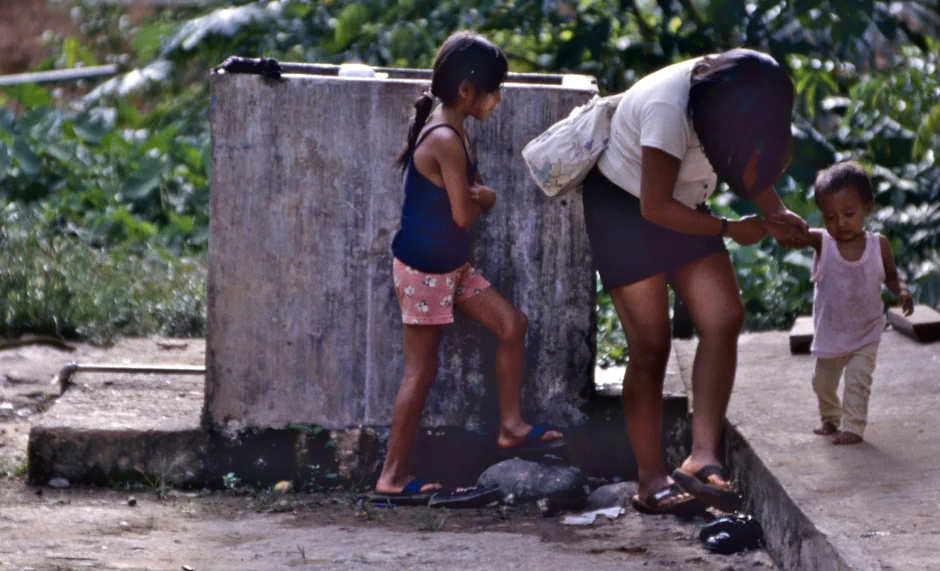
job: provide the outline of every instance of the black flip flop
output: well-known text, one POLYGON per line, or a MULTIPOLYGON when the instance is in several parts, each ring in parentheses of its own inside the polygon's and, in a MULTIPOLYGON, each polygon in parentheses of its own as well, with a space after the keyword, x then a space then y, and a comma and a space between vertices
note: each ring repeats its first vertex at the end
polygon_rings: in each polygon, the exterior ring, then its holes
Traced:
POLYGON ((650 494, 644 499, 635 494, 631 500, 631 504, 638 512, 649 515, 666 515, 689 516, 704 512, 705 506, 692 495, 686 500, 662 505, 678 495, 687 493, 675 484, 650 494))
POLYGON ((712 476, 718 476, 727 483, 728 479, 722 467, 714 465, 704 467, 694 474, 690 474, 680 469, 676 469, 672 474, 673 480, 685 491, 692 495, 705 504, 725 512, 735 512, 741 507, 741 498, 738 493, 727 488, 711 484, 708 479, 712 476))
POLYGON ((524 459, 529 458, 535 458, 547 454, 556 454, 566 448, 567 444, 563 438, 552 440, 543 440, 542 436, 549 431, 558 430, 557 428, 544 424, 535 424, 526 435, 522 443, 518 445, 506 448, 500 448, 500 455, 505 458, 519 457, 524 459))
POLYGON ((444 507, 454 509, 462 509, 481 508, 495 501, 502 499, 498 485, 482 486, 478 485, 471 488, 459 488, 456 490, 436 493, 430 500, 429 507, 440 508, 444 507))
POLYGON ((420 491, 422 487, 432 482, 422 478, 414 478, 406 484, 400 493, 374 493, 370 496, 370 500, 373 505, 379 507, 412 506, 428 505, 430 501, 441 490, 436 490, 424 492, 420 491))

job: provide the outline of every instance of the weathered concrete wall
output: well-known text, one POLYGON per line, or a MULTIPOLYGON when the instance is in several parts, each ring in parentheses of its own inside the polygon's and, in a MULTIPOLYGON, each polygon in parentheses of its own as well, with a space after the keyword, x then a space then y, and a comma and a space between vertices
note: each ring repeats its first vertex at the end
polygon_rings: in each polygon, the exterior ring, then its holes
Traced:
MULTIPOLYGON (((392 284, 390 241, 399 224, 403 185, 391 162, 404 143, 410 106, 424 82, 417 80, 377 80, 289 74, 279 83, 251 75, 222 74, 211 76, 212 154, 206 400, 206 421, 217 428, 281 428, 294 421, 327 426, 388 425, 403 369, 400 315, 392 284)), ((594 279, 579 195, 547 200, 530 181, 519 152, 527 141, 591 96, 591 90, 510 83, 503 88, 504 102, 485 124, 471 120, 467 128, 486 184, 500 193, 496 208, 474 226, 473 262, 503 295, 529 315, 523 400, 529 418, 565 423, 579 419, 594 367, 594 279)), ((423 425, 486 429, 497 414, 492 362, 493 343, 484 330, 461 317, 444 331, 440 370, 427 405, 423 425)))

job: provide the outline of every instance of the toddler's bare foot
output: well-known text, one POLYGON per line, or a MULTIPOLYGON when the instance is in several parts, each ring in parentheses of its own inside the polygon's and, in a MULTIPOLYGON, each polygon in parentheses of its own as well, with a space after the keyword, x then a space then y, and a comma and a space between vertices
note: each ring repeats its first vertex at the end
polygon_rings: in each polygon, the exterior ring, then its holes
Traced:
POLYGON ((837 434, 832 440, 833 445, 848 445, 857 444, 863 441, 862 437, 853 433, 844 431, 837 434))
POLYGON ((823 421, 818 427, 813 430, 813 433, 819 435, 829 435, 833 434, 837 431, 837 427, 831 422, 827 421, 823 421))

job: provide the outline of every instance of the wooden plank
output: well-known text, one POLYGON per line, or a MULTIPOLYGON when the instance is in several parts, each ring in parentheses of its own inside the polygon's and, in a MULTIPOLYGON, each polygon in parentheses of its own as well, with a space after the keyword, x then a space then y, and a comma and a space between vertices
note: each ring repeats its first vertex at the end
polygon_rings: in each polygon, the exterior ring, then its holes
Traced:
POLYGON ((904 316, 900 308, 894 307, 888 310, 888 321, 896 330, 923 343, 940 340, 940 314, 930 306, 924 305, 915 305, 913 313, 909 316, 904 316))
POLYGON ((790 341, 790 349, 792 354, 800 354, 809 353, 814 334, 814 325, 812 316, 802 316, 797 318, 790 332, 789 343, 790 341))

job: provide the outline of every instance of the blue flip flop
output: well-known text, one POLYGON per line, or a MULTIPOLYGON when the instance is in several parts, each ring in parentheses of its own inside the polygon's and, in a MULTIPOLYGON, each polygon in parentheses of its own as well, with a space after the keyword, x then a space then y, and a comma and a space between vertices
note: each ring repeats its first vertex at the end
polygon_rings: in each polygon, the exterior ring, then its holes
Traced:
POLYGON ((401 492, 397 493, 383 493, 375 492, 370 496, 370 500, 373 505, 379 507, 412 506, 428 505, 433 496, 443 490, 435 490, 424 492, 420 491, 422 487, 432 482, 422 478, 414 478, 405 485, 401 492))
POLYGON ((501 496, 499 486, 494 484, 489 486, 478 485, 470 488, 461 488, 451 491, 437 492, 431 499, 428 505, 431 507, 438 508, 444 507, 454 509, 460 509, 481 508, 500 500, 501 496))
POLYGON ((524 438, 523 442, 518 445, 506 448, 500 448, 500 454, 504 457, 510 458, 515 456, 524 457, 540 456, 546 454, 555 454, 566 448, 567 444, 563 438, 552 440, 543 440, 542 437, 546 432, 557 429, 557 428, 541 423, 533 426, 524 438))

